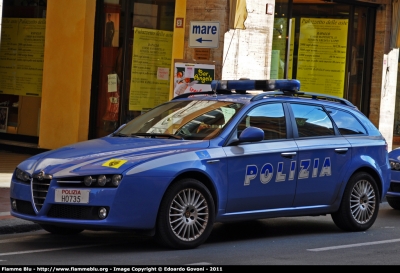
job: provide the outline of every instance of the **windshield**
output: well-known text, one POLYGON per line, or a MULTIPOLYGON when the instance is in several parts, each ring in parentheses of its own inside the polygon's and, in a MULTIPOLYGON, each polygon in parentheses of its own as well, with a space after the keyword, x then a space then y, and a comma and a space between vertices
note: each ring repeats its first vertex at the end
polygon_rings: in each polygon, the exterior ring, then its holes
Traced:
POLYGON ((225 126, 243 105, 238 103, 219 101, 172 101, 159 106, 130 121, 127 125, 115 133, 114 136, 148 137, 167 138, 175 138, 197 140, 211 139, 219 134, 225 126))

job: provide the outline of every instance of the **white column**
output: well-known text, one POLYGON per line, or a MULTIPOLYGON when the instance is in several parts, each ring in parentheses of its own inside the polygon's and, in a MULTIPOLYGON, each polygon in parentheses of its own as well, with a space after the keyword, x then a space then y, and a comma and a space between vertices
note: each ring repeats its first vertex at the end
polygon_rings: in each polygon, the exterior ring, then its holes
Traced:
POLYGON ((398 66, 399 52, 399 48, 393 48, 389 53, 384 55, 383 69, 382 80, 381 99, 380 106, 379 125, 379 129, 382 134, 385 138, 387 142, 388 146, 388 151, 392 150, 393 137, 394 127, 394 123, 396 95, 397 77, 398 66))
POLYGON ((266 14, 266 8, 267 4, 271 5, 275 5, 275 0, 246 0, 248 16, 244 24, 246 29, 242 30, 238 29, 232 29, 225 33, 224 40, 224 49, 222 73, 222 80, 245 78, 256 79, 269 79, 270 71, 271 58, 274 15, 270 15, 266 14))

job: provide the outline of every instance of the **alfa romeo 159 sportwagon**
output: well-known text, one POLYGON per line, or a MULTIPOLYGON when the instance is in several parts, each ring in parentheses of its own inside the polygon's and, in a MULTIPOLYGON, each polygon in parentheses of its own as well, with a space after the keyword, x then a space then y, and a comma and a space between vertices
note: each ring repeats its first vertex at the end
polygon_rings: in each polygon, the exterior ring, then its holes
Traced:
POLYGON ((183 94, 154 108, 122 126, 111 135, 71 145, 36 155, 19 164, 12 177, 10 192, 11 212, 13 216, 38 223, 46 231, 57 234, 74 234, 87 230, 136 231, 151 235, 160 243, 172 248, 185 249, 197 247, 207 240, 214 223, 278 217, 330 215, 337 226, 344 231, 363 231, 369 229, 376 219, 381 201, 388 190, 390 178, 387 143, 375 126, 353 105, 345 99, 300 91, 300 82, 296 80, 238 80, 234 81, 213 81, 212 86, 214 91, 183 94))

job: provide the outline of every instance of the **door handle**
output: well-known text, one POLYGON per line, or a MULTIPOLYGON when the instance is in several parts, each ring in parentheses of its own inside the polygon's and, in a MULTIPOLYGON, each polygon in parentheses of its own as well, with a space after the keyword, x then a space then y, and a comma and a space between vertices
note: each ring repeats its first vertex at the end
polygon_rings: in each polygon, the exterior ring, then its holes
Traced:
POLYGON ((335 149, 335 152, 341 154, 343 154, 347 152, 348 150, 348 148, 339 148, 335 149))
POLYGON ((292 158, 298 154, 295 152, 284 152, 286 153, 281 153, 281 156, 287 158, 292 158))
POLYGON ((217 163, 221 160, 218 159, 216 160, 208 160, 207 163, 212 164, 217 163))

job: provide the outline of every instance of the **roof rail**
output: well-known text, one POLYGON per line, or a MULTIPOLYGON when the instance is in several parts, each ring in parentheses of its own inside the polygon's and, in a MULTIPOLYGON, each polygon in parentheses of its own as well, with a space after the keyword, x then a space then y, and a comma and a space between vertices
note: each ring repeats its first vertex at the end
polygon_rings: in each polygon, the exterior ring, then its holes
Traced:
POLYGON ((241 80, 214 80, 210 83, 213 91, 192 92, 181 94, 171 99, 173 100, 183 98, 187 98, 191 96, 202 95, 211 95, 215 96, 218 94, 246 94, 246 90, 262 90, 263 92, 254 96, 251 100, 252 101, 260 100, 267 96, 286 96, 309 97, 312 99, 321 99, 338 102, 345 105, 356 108, 351 102, 343 98, 323 94, 299 91, 300 89, 300 81, 295 79, 259 80, 239 79, 241 80), (233 89, 236 92, 232 92, 233 89))
POLYGON ((312 99, 324 99, 326 100, 338 102, 345 105, 356 108, 356 106, 351 103, 351 102, 343 98, 327 95, 317 93, 305 92, 296 92, 276 91, 272 91, 270 92, 266 92, 258 94, 251 99, 251 101, 261 100, 262 99, 267 96, 271 97, 272 96, 288 96, 305 97, 309 97, 312 99))
POLYGON ((306 97, 307 96, 311 97, 313 99, 319 99, 319 98, 327 100, 339 102, 345 105, 353 107, 357 107, 356 106, 346 99, 334 96, 327 95, 323 94, 307 92, 303 92, 302 96, 306 97))

